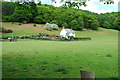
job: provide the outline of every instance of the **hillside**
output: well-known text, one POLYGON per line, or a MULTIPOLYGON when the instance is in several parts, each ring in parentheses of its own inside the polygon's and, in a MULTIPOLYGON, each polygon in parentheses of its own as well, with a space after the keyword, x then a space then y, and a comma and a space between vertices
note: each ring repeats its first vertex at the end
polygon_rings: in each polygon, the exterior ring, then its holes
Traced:
MULTIPOLYGON (((47 33, 51 35, 55 34, 58 35, 60 34, 61 29, 60 27, 60 30, 56 31, 57 30, 49 31, 44 28, 45 24, 36 24, 36 26, 32 26, 34 25, 34 23, 26 24, 19 25, 18 23, 14 23, 14 24, 10 22, 3 22, 2 25, 4 27, 7 29, 12 29, 13 31, 13 33, 9 33, 1 35, 4 37, 8 37, 7 36, 9 37, 14 36, 33 35, 39 33, 47 33)), ((80 37, 84 36, 85 37, 93 37, 91 36, 95 37, 92 35, 103 36, 101 35, 106 35, 114 33, 118 33, 118 31, 116 30, 109 29, 99 28, 97 31, 93 30, 89 30, 89 29, 85 31, 74 31, 76 32, 76 36, 80 37)))
POLYGON ((109 29, 114 29, 118 30, 120 29, 119 22, 120 22, 118 17, 119 13, 120 12, 116 12, 101 14, 99 14, 88 11, 73 8, 61 7, 55 7, 50 5, 44 4, 39 4, 39 5, 35 3, 30 3, 20 4, 7 2, 3 2, 3 7, 2 7, 3 12, 2 16, 3 22, 13 22, 30 23, 35 23, 39 24, 52 23, 58 24, 60 28, 61 27, 63 26, 67 28, 69 27, 75 30, 80 30, 84 28, 96 30, 99 28, 97 27, 101 27, 109 29), (11 9, 10 11, 8 6, 11 6, 12 4, 12 11, 11 9))

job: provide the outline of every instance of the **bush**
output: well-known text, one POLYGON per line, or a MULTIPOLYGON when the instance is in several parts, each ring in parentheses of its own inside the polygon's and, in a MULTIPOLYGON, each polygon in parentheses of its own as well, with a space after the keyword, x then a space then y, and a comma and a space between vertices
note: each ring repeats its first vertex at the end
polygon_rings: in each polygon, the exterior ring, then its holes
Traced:
POLYGON ((69 40, 74 40, 74 37, 72 36, 68 36, 69 40))
POLYGON ((7 33, 11 33, 14 32, 10 29, 9 29, 5 32, 7 33))
POLYGON ((58 30, 59 29, 58 25, 54 24, 52 24, 46 23, 45 28, 46 29, 50 31, 54 30, 58 30))
POLYGON ((53 29, 51 25, 50 24, 46 24, 45 27, 46 30, 52 31, 53 29))
POLYGON ((74 40, 91 40, 91 37, 75 37, 74 40))
POLYGON ((54 24, 51 24, 54 31, 55 30, 59 30, 59 29, 58 25, 54 24))
POLYGON ((41 37, 37 39, 41 40, 51 40, 51 38, 47 37, 41 37))
POLYGON ((32 26, 36 27, 38 25, 35 24, 32 26))
POLYGON ((28 38, 32 39, 36 39, 36 35, 32 35, 28 38))
POLYGON ((111 56, 113 55, 110 54, 106 55, 106 57, 113 57, 111 56))

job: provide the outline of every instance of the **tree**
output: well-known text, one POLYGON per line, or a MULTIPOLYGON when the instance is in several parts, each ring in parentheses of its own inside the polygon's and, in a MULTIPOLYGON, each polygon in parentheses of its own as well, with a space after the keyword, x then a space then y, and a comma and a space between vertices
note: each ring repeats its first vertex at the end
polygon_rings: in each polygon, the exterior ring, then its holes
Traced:
POLYGON ((71 20, 73 21, 69 22, 69 26, 73 29, 77 30, 79 26, 78 23, 78 21, 76 20, 71 20))
POLYGON ((84 28, 84 24, 83 17, 82 16, 78 18, 78 26, 79 24, 78 30, 82 30, 84 28))
POLYGON ((13 15, 14 21, 25 22, 23 21, 28 22, 34 22, 34 19, 37 15, 38 14, 36 4, 33 2, 28 2, 20 3, 18 2, 13 15))
POLYGON ((29 2, 30 8, 30 13, 32 14, 31 21, 29 22, 34 22, 34 18, 36 17, 38 13, 36 5, 37 4, 33 2, 29 2))
POLYGON ((109 29, 111 25, 110 26, 109 22, 105 21, 103 24, 103 27, 109 29))
POLYGON ((55 20, 53 20, 49 23, 53 24, 57 24, 59 23, 55 20))
POLYGON ((16 6, 16 3, 12 2, 2 2, 2 16, 9 16, 13 14, 16 6))
POLYGON ((116 29, 120 30, 120 17, 116 17, 116 18, 113 24, 114 24, 114 29, 116 29))
MULTIPOLYGON (((91 0, 63 0, 59 1, 64 3, 64 5, 62 6, 71 8, 76 7, 78 8, 83 5, 83 6, 87 6, 86 2, 91 0)), ((114 1, 112 0, 100 0, 100 2, 103 2, 105 4, 114 4, 114 1)), ((52 2, 56 2, 58 0, 51 0, 52 2)))
POLYGON ((84 27, 87 28, 97 30, 99 26, 99 23, 95 17, 91 15, 84 15, 84 27))
POLYGON ((100 26, 98 21, 95 19, 94 19, 91 24, 90 28, 94 30, 97 30, 99 26, 100 26))
POLYGON ((32 13, 30 11, 30 6, 27 4, 20 4, 18 3, 15 9, 15 11, 13 15, 13 17, 14 21, 23 22, 23 21, 30 22, 31 16, 32 18, 32 13))
POLYGON ((68 25, 65 21, 62 25, 62 27, 68 28, 68 25))
POLYGON ((98 15, 98 20, 100 24, 100 27, 108 28, 113 29, 117 29, 117 28, 114 23, 116 22, 117 18, 118 16, 119 18, 118 13, 120 12, 112 12, 110 13, 106 13, 98 15), (109 27, 106 26, 109 25, 109 27))

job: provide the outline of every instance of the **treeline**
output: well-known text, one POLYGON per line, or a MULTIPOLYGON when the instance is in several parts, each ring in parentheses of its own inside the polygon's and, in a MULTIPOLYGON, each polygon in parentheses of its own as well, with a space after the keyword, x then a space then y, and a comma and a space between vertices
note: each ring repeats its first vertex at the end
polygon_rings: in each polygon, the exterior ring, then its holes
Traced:
POLYGON ((50 23, 54 23, 58 25, 61 27, 63 26, 67 28, 71 28, 76 30, 80 30, 84 28, 86 28, 96 30, 99 28, 97 27, 102 27, 110 29, 110 28, 115 29, 116 29, 120 30, 119 25, 118 25, 120 21, 119 22, 118 13, 112 13, 102 14, 98 15, 98 14, 87 11, 82 10, 73 8, 61 7, 54 7, 50 5, 44 4, 44 5, 39 3, 37 4, 31 2, 29 3, 20 3, 6 2, 2 2, 2 9, 3 14, 2 12, 3 18, 2 16, 3 21, 19 22, 28 23, 32 22, 41 24, 50 23), (12 4, 14 8, 10 9, 9 10, 9 8, 12 4), (9 11, 10 10, 10 14, 8 13, 9 11), (7 8, 6 6, 7 4, 7 8))
POLYGON ((120 30, 120 12, 111 12, 113 13, 100 14, 98 17, 99 22, 101 27, 103 27, 109 29, 115 29, 120 30))

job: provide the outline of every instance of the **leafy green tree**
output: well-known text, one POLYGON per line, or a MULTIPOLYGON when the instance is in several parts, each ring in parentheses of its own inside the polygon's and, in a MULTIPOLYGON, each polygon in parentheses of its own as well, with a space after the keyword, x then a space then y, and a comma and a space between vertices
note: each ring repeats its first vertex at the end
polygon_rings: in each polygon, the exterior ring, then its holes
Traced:
POLYGON ((36 3, 33 2, 29 2, 30 8, 30 12, 32 15, 31 20, 30 18, 31 21, 29 22, 34 22, 34 18, 38 15, 38 11, 37 8, 36 3))
POLYGON ((99 26, 100 26, 98 21, 95 19, 94 19, 91 24, 91 27, 90 28, 94 30, 97 30, 99 26))
POLYGON ((61 13, 61 20, 67 23, 68 23, 74 19, 74 11, 72 9, 68 9, 64 12, 63 13, 62 15, 61 13))
POLYGON ((120 30, 120 17, 116 17, 116 18, 114 22, 114 29, 116 29, 120 30))
MULTIPOLYGON (((62 0, 60 1, 64 3, 65 4, 62 6, 66 7, 71 8, 77 7, 78 8, 81 6, 87 6, 86 2, 91 0, 62 0)), ((100 0, 100 2, 103 2, 105 4, 114 4, 114 1, 112 0, 100 0)), ((58 0, 51 0, 52 2, 56 2, 58 0)))
POLYGON ((109 22, 105 21, 103 24, 103 27, 109 29, 111 25, 110 26, 109 22))
POLYGON ((53 20, 54 20, 52 16, 51 16, 53 12, 53 10, 51 6, 47 5, 42 5, 40 6, 39 4, 38 9, 38 13, 39 19, 42 18, 41 20, 43 20, 39 22, 49 23, 53 20))
POLYGON ((44 24, 47 23, 42 20, 44 19, 43 16, 39 15, 40 16, 36 16, 34 19, 34 22, 40 24, 44 24))
POLYGON ((68 24, 65 22, 62 24, 62 27, 69 28, 68 24))
POLYGON ((26 22, 34 22, 34 19, 37 15, 38 14, 36 4, 33 2, 28 2, 20 3, 18 2, 13 15, 12 14, 13 20, 13 21, 26 22))
POLYGON ((53 24, 57 24, 59 23, 55 20, 53 20, 49 23, 53 24))
POLYGON ((69 26, 73 29, 76 29, 74 30, 78 29, 79 25, 78 26, 78 21, 76 20, 71 20, 73 21, 69 22, 69 26))
POLYGON ((18 3, 16 8, 15 9, 15 13, 14 11, 13 17, 14 21, 16 21, 20 22, 25 21, 30 22, 31 16, 32 18, 32 13, 30 11, 30 6, 27 4, 20 4, 18 3))
POLYGON ((97 30, 99 26, 99 23, 95 17, 91 15, 84 15, 84 27, 87 28, 97 30))
POLYGON ((79 25, 78 29, 81 30, 84 28, 84 24, 83 17, 79 17, 78 20, 78 25, 79 25))
POLYGON ((2 16, 11 16, 14 12, 16 5, 16 3, 14 2, 2 2, 2 16))

